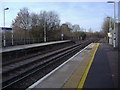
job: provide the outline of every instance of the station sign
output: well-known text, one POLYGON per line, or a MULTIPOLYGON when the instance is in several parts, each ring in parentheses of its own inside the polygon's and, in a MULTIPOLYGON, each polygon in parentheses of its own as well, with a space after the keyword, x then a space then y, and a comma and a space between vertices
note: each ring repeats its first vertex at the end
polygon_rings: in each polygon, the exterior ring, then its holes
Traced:
POLYGON ((2 27, 1 30, 5 30, 10 31, 13 29, 11 28, 2 27))
POLYGON ((112 33, 108 33, 108 37, 112 37, 112 33))

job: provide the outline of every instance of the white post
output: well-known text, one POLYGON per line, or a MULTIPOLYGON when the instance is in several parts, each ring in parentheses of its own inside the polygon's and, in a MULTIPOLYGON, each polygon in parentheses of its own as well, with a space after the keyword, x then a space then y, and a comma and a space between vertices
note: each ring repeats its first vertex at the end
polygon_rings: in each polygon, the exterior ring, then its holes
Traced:
POLYGON ((114 1, 114 30, 113 41, 113 45, 114 49, 116 46, 116 32, 115 34, 116 27, 115 22, 116 24, 116 17, 115 6, 116 6, 114 1))
POLYGON ((116 8, 116 2, 114 1, 108 1, 108 3, 114 3, 114 30, 113 34, 114 32, 113 37, 113 46, 115 49, 116 45, 116 32, 115 34, 116 26, 115 28, 116 24, 115 26, 116 20, 116 13, 115 8, 116 10, 115 6, 116 8))
POLYGON ((13 29, 12 31, 12 45, 14 45, 14 44, 13 37, 14 39, 13 34, 13 29))
POLYGON ((120 51, 120 29, 119 31, 120 25, 119 27, 120 23, 120 11, 119 13, 120 9, 120 0, 118 3, 118 23, 117 34, 118 32, 117 37, 118 39, 117 40, 118 44, 117 42, 118 48, 120 51))
POLYGON ((4 9, 3 13, 4 19, 3 17, 4 21, 3 19, 4 23, 4 38, 3 36, 4 40, 4 44, 3 42, 4 46, 6 46, 6 42, 5 35, 5 9, 4 9))
MULTIPOLYGON (((111 22, 111 20, 112 22, 111 17, 109 17, 109 33, 113 34, 112 33, 111 30, 112 32, 112 27, 111 22)), ((113 46, 113 42, 112 37, 109 37, 109 44, 112 44, 113 46)))
POLYGON ((4 46, 6 46, 6 42, 5 31, 5 10, 8 10, 10 8, 5 8, 3 12, 4 19, 3 17, 4 21, 3 19, 4 23, 4 46))
POLYGON ((61 40, 63 40, 63 36, 64 36, 62 31, 61 36, 61 40))
POLYGON ((44 22, 44 42, 46 42, 46 26, 44 22))

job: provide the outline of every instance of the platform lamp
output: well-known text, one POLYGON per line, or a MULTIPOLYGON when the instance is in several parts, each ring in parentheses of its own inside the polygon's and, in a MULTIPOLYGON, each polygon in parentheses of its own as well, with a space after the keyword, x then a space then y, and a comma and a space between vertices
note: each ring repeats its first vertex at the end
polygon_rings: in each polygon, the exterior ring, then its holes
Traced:
POLYGON ((4 15, 4 21, 3 19, 4 23, 4 46, 6 46, 6 42, 5 35, 5 10, 8 10, 10 8, 4 8, 4 9, 3 13, 4 11, 3 15, 4 13, 3 17, 4 15))
POLYGON ((115 33, 116 27, 115 29, 116 17, 115 7, 116 7, 115 1, 107 1, 107 3, 113 3, 114 5, 114 28, 113 41, 113 46, 115 49, 116 45, 116 38, 115 33))

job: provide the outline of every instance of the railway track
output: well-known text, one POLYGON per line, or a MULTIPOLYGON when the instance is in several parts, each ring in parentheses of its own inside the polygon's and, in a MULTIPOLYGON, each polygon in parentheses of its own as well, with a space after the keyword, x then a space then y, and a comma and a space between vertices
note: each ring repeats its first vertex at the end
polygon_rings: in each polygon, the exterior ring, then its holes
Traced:
POLYGON ((62 48, 70 46, 75 44, 76 43, 72 41, 68 41, 70 42, 67 42, 56 44, 47 45, 38 47, 31 48, 25 49, 16 50, 9 53, 9 52, 2 53, 2 58, 3 56, 2 61, 2 66, 7 66, 7 65, 15 63, 16 61, 18 61, 16 62, 21 61, 28 58, 34 57, 39 55, 46 54, 46 53, 54 51, 62 48))
POLYGON ((83 48, 92 42, 96 41, 93 38, 92 40, 88 40, 80 43, 78 44, 77 44, 64 48, 51 52, 44 54, 46 55, 41 55, 37 56, 22 60, 23 61, 16 62, 13 64, 10 63, 10 64, 4 66, 3 69, 2 75, 3 77, 2 85, 3 85, 2 89, 13 88, 26 88, 33 83, 45 75, 58 66, 73 55, 81 49, 83 48))

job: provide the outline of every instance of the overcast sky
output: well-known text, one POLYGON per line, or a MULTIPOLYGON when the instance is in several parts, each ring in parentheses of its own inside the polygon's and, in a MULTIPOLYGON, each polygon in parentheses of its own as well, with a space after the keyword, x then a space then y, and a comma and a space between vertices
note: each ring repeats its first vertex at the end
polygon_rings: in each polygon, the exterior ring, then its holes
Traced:
POLYGON ((113 4, 109 4, 105 2, 2 2, 1 5, 2 5, 1 12, 2 10, 0 17, 0 27, 3 26, 3 9, 7 7, 10 9, 8 10, 6 10, 6 27, 10 27, 12 22, 12 20, 14 20, 17 15, 17 14, 21 8, 27 7, 28 8, 30 13, 35 12, 33 13, 38 13, 42 10, 51 11, 55 11, 59 15, 61 22, 61 24, 67 22, 69 22, 73 24, 71 25, 77 24, 81 25, 79 26, 86 29, 86 31, 90 28, 94 29, 93 30, 93 31, 97 31, 101 30, 101 28, 103 21, 106 16, 112 16, 113 18, 114 6, 113 4))

